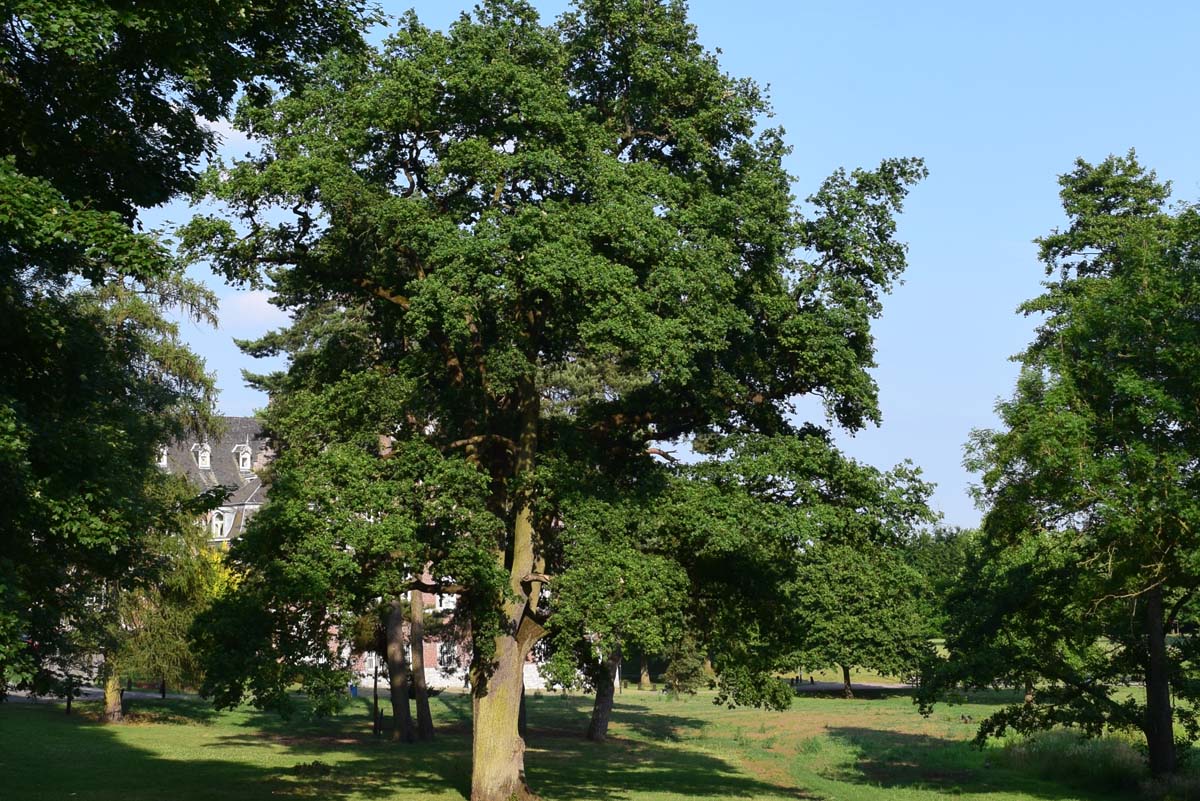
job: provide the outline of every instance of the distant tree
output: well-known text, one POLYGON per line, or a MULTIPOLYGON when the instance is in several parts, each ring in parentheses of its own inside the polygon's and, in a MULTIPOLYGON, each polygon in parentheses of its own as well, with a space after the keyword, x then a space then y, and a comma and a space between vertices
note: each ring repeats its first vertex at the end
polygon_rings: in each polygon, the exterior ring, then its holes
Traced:
POLYGON ((162 489, 164 505, 174 513, 164 516, 163 525, 150 531, 142 541, 147 559, 147 579, 121 591, 116 603, 115 632, 118 644, 113 658, 125 675, 158 681, 169 687, 198 686, 203 678, 200 662, 189 641, 189 632, 197 616, 230 587, 231 577, 218 552, 209 547, 207 530, 199 521, 198 512, 220 501, 214 495, 195 497, 195 489, 175 478, 167 478, 162 489))
POLYGON ((975 530, 938 526, 931 529, 919 531, 903 545, 903 555, 907 564, 924 579, 917 600, 921 607, 921 615, 928 623, 931 636, 945 638, 950 614, 948 606, 951 594, 963 584, 968 561, 978 540, 978 534, 975 530))
POLYGON ((693 694, 710 682, 710 675, 705 668, 707 660, 702 646, 692 634, 686 632, 681 638, 667 646, 665 653, 666 665, 663 672, 664 688, 673 695, 693 694))
POLYGON ((971 567, 947 644, 952 658, 940 686, 955 680, 980 687, 994 681, 1032 680, 1027 700, 992 715, 980 728, 980 737, 1067 724, 1093 734, 1108 729, 1139 730, 1147 741, 1151 773, 1158 776, 1176 769, 1175 730, 1193 742, 1200 732, 1194 711, 1197 663, 1193 638, 1168 639, 1167 632, 1195 602, 1200 576, 1195 556, 1200 544, 1200 425, 1195 390, 1200 374, 1200 209, 1187 203, 1168 208, 1169 188, 1130 154, 1093 164, 1082 161, 1059 181, 1068 225, 1038 240, 1048 279, 1043 294, 1021 306, 1023 313, 1043 315, 1033 342, 1020 356, 1022 369, 1013 397, 998 406, 1003 428, 973 434, 968 463, 981 473, 980 499, 986 508, 979 557, 971 567), (1128 676, 1145 683, 1144 700, 1114 694, 1128 676))
POLYGON ((850 672, 855 666, 898 677, 915 677, 931 653, 928 624, 917 601, 922 583, 920 575, 905 564, 899 550, 862 542, 854 545, 820 543, 806 553, 801 575, 806 590, 799 594, 798 605, 803 627, 802 646, 795 659, 807 668, 841 667, 844 697, 853 697, 850 672))
MULTIPOLYGON (((159 531, 174 530, 175 499, 163 489, 165 478, 155 463, 158 448, 190 418, 202 419, 209 407, 211 385, 199 362, 177 342, 174 325, 163 322, 157 305, 162 296, 147 297, 115 281, 93 290, 11 288, 17 296, 0 319, 0 334, 8 344, 0 364, 0 414, 5 420, 0 492, 0 583, 3 587, 5 641, 3 670, 5 681, 41 692, 68 691, 89 675, 85 654, 114 653, 121 638, 110 627, 117 624, 122 588, 148 587, 157 581, 158 551, 149 544, 159 531)), ((191 297, 204 304, 206 295, 199 293, 191 297)))
POLYGON ((661 653, 685 635, 685 616, 692 588, 685 570, 655 533, 659 505, 670 475, 661 465, 649 466, 645 473, 617 484, 597 475, 593 483, 583 476, 567 482, 558 502, 559 515, 571 524, 560 534, 566 559, 577 567, 561 577, 550 596, 546 648, 549 657, 542 669, 554 682, 566 686, 580 685, 597 693, 586 737, 600 743, 606 739, 620 665, 628 648, 661 653))
MULTIPOLYGON (((702 442, 711 457, 686 471, 701 493, 669 514, 699 527, 723 523, 738 534, 725 530, 711 536, 731 549, 696 578, 699 587, 722 587, 742 604, 759 605, 752 625, 722 619, 714 608, 697 607, 694 617, 711 630, 705 642, 762 640, 775 661, 771 671, 791 669, 800 662, 807 666, 852 665, 914 673, 930 634, 915 605, 923 580, 903 563, 903 544, 936 517, 926 503, 933 487, 921 479, 920 471, 906 464, 885 472, 847 458, 833 447, 827 432, 813 428, 791 437, 733 437, 702 442), (756 543, 756 531, 774 531, 776 552, 757 558, 772 565, 769 573, 743 560, 763 545, 756 543)), ((716 656, 720 684, 730 686, 732 678, 716 656)))

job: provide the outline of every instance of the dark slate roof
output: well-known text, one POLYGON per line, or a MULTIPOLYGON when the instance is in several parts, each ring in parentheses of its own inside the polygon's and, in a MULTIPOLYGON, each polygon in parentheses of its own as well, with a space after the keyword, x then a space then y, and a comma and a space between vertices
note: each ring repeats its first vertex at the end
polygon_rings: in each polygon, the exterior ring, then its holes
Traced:
POLYGON ((218 440, 203 440, 193 437, 172 443, 167 449, 166 469, 175 474, 184 475, 196 485, 205 489, 221 485, 235 489, 223 505, 232 507, 247 504, 257 505, 264 502, 266 490, 255 471, 264 468, 273 456, 257 420, 251 417, 222 417, 224 432, 218 440), (206 443, 210 448, 208 469, 200 469, 198 457, 200 448, 206 443), (250 452, 250 470, 240 470, 239 452, 247 448, 250 452))

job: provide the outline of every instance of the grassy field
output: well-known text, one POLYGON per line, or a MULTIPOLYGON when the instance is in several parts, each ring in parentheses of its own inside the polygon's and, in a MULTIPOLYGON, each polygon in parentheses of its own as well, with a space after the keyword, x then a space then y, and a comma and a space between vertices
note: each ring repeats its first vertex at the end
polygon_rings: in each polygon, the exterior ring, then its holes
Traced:
MULTIPOLYGON (((717 707, 705 694, 679 700, 628 690, 618 696, 609 743, 599 746, 582 740, 591 698, 550 695, 529 698, 530 735, 527 762, 529 780, 547 801, 709 799, 917 800, 951 797, 992 801, 1137 798, 1140 776, 1136 753, 1123 743, 1078 744, 1059 735, 1040 742, 999 744, 980 751, 968 744, 974 729, 961 715, 984 716, 991 707, 983 704, 939 708, 931 718, 922 718, 902 692, 852 700, 802 696, 784 713, 717 707)), ((372 739, 365 699, 336 718, 283 720, 248 710, 216 714, 200 701, 136 701, 131 723, 114 727, 95 723, 93 706, 81 705, 83 715, 66 716, 57 704, 0 704, 0 798, 11 801, 80 799, 102 801, 266 801, 270 799, 463 799, 469 790, 469 698, 445 693, 433 701, 439 739, 433 744, 397 745, 372 739)))

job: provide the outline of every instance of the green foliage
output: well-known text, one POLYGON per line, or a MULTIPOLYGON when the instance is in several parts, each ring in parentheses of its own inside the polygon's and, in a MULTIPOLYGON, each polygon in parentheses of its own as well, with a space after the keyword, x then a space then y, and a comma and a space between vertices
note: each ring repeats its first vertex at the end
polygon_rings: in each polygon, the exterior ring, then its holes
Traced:
MULTIPOLYGON (((925 175, 918 159, 887 160, 875 171, 837 172, 812 195, 813 217, 802 217, 791 194, 781 130, 759 127, 770 111, 757 85, 725 75, 699 44, 681 3, 583 0, 554 24, 544 25, 525 1, 489 0, 439 33, 407 13, 378 53, 337 53, 319 64, 304 87, 242 104, 235 121, 261 144, 259 155, 209 169, 200 188, 245 225, 217 216, 199 217, 182 232, 186 251, 235 281, 273 284, 277 305, 296 314, 296 325, 248 347, 292 356, 288 373, 255 379, 275 392, 266 421, 281 445, 272 505, 234 555, 247 570, 245 611, 263 624, 258 641, 238 647, 231 626, 208 646, 220 655, 255 652, 221 677, 223 703, 240 698, 253 661, 269 673, 315 663, 292 657, 287 616, 299 614, 312 631, 429 570, 436 588, 459 592, 456 616, 469 623, 480 718, 492 703, 486 683, 500 659, 512 660, 497 676, 517 682, 524 655, 549 632, 556 658, 592 662, 622 640, 653 648, 688 628, 722 656, 742 702, 783 704, 772 652, 795 628, 777 589, 792 577, 797 549, 818 524, 797 511, 778 527, 763 500, 697 474, 670 475, 655 457, 655 444, 744 432, 810 441, 791 421, 796 396, 820 395, 832 421, 852 431, 878 418, 870 323, 905 262, 893 221, 911 184, 925 175)), ((898 482, 867 498, 870 512, 829 514, 828 526, 871 529, 875 510, 909 509, 915 497, 898 482)), ((847 471, 841 478, 878 490, 882 482, 847 471)), ((819 498, 822 475, 813 471, 805 490, 819 498)))
POLYGON ((214 121, 226 113, 233 96, 249 82, 250 95, 258 95, 269 81, 302 81, 307 63, 319 53, 336 46, 355 47, 362 3, 309 0, 254 0, 156 3, 151 6, 61 0, 50 4, 33 0, 6 2, 0 24, 0 102, 7 120, 0 140, 0 155, 11 158, 20 174, 45 179, 68 203, 82 202, 131 220, 137 208, 155 206, 190 186, 197 160, 213 151, 213 135, 196 117, 214 121))
POLYGON ((185 419, 203 417, 210 402, 211 385, 199 362, 176 341, 174 326, 159 319, 154 303, 116 283, 95 291, 55 292, 31 291, 9 280, 0 330, 9 346, 0 365, 0 419, 5 419, 2 450, 7 467, 0 488, 0 581, 5 587, 6 616, 18 621, 14 632, 25 645, 6 649, 20 664, 12 679, 32 681, 31 668, 51 669, 55 660, 72 659, 73 643, 101 645, 85 623, 97 610, 96 598, 108 598, 103 588, 112 582, 149 581, 143 538, 175 510, 163 501, 161 472, 155 465, 156 447, 177 432, 185 419))
MULTIPOLYGON (((1148 735, 1155 772, 1170 763, 1151 733, 1158 731, 1170 743, 1170 692, 1187 701, 1194 697, 1193 638, 1162 639, 1189 607, 1200 582, 1197 553, 1200 428, 1193 391, 1200 371, 1196 309, 1200 299, 1200 210, 1186 203, 1167 209, 1168 188, 1130 154, 1093 165, 1082 161, 1060 180, 1069 226, 1037 241, 1048 278, 1043 294, 1021 307, 1025 313, 1043 315, 1034 341, 1021 356, 1022 371, 1013 397, 997 407, 1005 428, 974 433, 967 462, 982 474, 980 497, 987 509, 979 552, 969 561, 947 645, 953 656, 947 680, 972 684, 1037 681, 1033 699, 994 715, 981 729, 980 736, 1068 723, 1094 734, 1106 729, 1142 729, 1148 735), (1131 677, 1148 682, 1148 702, 1113 700, 1113 689, 1131 677)), ((1200 733, 1190 703, 1178 703, 1173 712, 1190 741, 1200 733)))
POLYGON ((227 590, 226 573, 220 553, 209 548, 207 531, 199 521, 193 489, 180 479, 169 478, 164 482, 162 503, 175 513, 165 519, 166 527, 149 530, 140 543, 151 563, 153 582, 137 584, 121 592, 116 604, 116 652, 112 657, 125 675, 161 680, 172 687, 197 686, 203 677, 197 655, 189 644, 189 631, 196 617, 227 590))
POLYGON ((792 694, 772 676, 796 668, 798 652, 806 652, 807 664, 829 664, 852 649, 862 651, 850 664, 910 665, 924 644, 925 630, 916 619, 910 593, 919 580, 899 562, 899 545, 910 538, 915 527, 934 518, 926 503, 931 488, 910 465, 883 472, 846 458, 835 449, 826 433, 812 428, 798 436, 709 438, 710 458, 686 470, 686 478, 661 513, 660 528, 678 538, 677 550, 698 592, 691 615, 713 657, 723 701, 786 706, 792 694), (863 595, 857 596, 845 585, 848 579, 863 595))
POLYGON ((300 81, 303 60, 334 45, 355 46, 358 22, 355 4, 311 2, 164 3, 26 2, 6 2, 0 22, 0 106, 6 115, 0 143, 0 331, 6 347, 0 361, 0 670, 0 688, 12 681, 41 688, 84 653, 110 649, 116 598, 132 585, 150 586, 143 539, 176 510, 163 501, 154 451, 188 426, 203 427, 212 407, 212 384, 201 362, 181 344, 163 309, 177 307, 196 320, 212 320, 213 295, 186 277, 163 241, 135 226, 136 209, 156 205, 192 185, 198 161, 213 149, 213 136, 202 123, 224 114, 239 87, 261 94, 251 83, 300 81))
POLYGON ((805 634, 795 660, 806 668, 819 668, 832 666, 859 667, 889 675, 913 677, 933 654, 928 642, 929 626, 917 601, 922 578, 903 562, 900 554, 894 550, 861 544, 849 545, 820 543, 807 550, 799 578, 805 589, 798 596, 798 614, 805 634))
POLYGON ((682 694, 695 694, 698 689, 707 685, 710 679, 705 670, 705 659, 702 647, 691 634, 686 634, 665 649, 664 656, 667 662, 663 675, 665 687, 671 694, 677 697, 682 694))
POLYGON ((970 556, 977 547, 978 533, 973 530, 938 526, 931 530, 920 531, 904 545, 905 562, 922 576, 922 592, 917 601, 921 609, 920 613, 927 622, 932 636, 942 638, 946 635, 951 612, 949 607, 950 597, 957 588, 966 584, 964 575, 970 556))

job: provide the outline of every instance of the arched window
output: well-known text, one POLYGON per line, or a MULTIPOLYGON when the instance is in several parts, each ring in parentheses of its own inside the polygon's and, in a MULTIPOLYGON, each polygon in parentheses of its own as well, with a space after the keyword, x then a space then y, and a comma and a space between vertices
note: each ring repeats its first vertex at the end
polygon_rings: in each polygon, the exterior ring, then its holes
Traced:
POLYGON ((218 538, 223 537, 225 525, 225 514, 220 511, 216 511, 213 513, 211 525, 213 535, 218 538))
POLYGON ((251 468, 251 455, 249 450, 242 450, 239 454, 239 469, 243 471, 249 471, 251 468))

